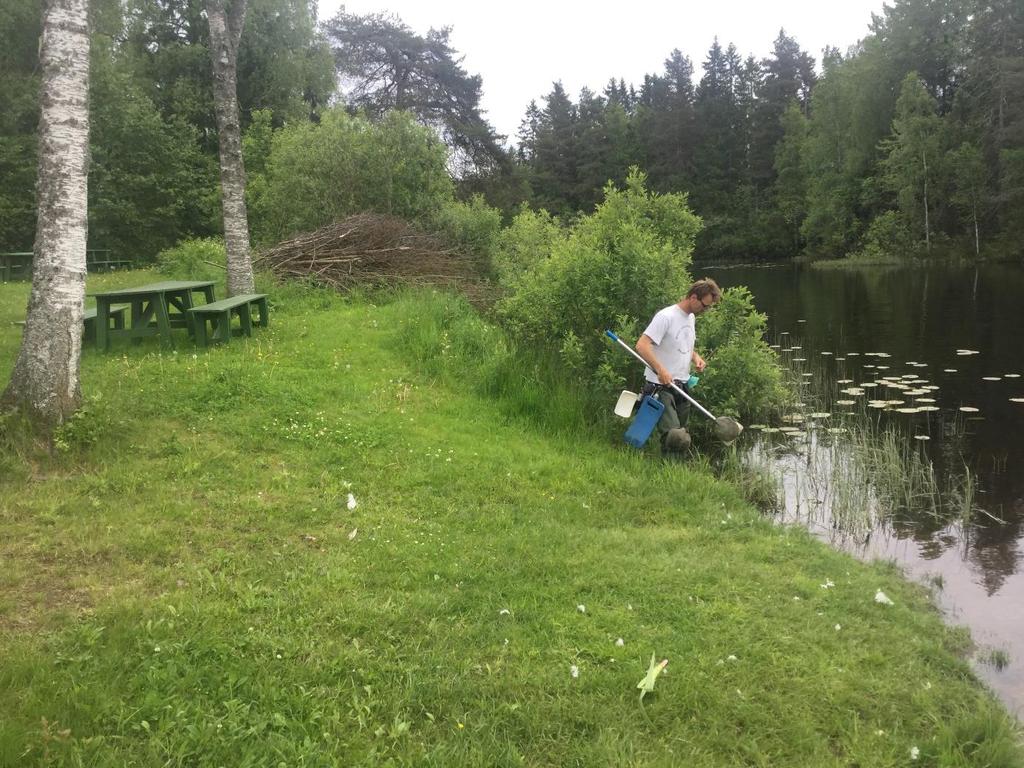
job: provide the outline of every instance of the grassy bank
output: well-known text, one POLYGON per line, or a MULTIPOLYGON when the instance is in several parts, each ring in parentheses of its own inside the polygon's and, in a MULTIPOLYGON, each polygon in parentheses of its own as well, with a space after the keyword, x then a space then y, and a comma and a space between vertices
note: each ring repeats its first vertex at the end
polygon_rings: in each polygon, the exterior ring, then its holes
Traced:
MULTIPOLYGON (((864 565, 826 548, 803 532, 767 523, 730 488, 696 467, 669 466, 577 432, 541 429, 496 396, 482 397, 436 360, 431 368, 410 351, 417 345, 458 346, 458 339, 431 340, 441 298, 423 295, 376 303, 275 286, 271 327, 248 340, 197 354, 183 343, 175 354, 144 345, 102 356, 88 349, 81 368, 88 407, 62 434, 63 451, 54 460, 14 453, 8 444, 0 458, 0 714, 0 765, 356 765, 1019 766, 1019 734, 959 657, 969 639, 944 627, 923 593, 884 565, 864 565), (636 688, 653 654, 670 660, 667 672, 641 706, 636 688), (874 602, 880 587, 896 604, 874 602)), ((18 343, 28 286, 0 286, 0 380, 7 381, 18 343)), ((148 279, 139 273, 101 278, 105 286, 148 279)))

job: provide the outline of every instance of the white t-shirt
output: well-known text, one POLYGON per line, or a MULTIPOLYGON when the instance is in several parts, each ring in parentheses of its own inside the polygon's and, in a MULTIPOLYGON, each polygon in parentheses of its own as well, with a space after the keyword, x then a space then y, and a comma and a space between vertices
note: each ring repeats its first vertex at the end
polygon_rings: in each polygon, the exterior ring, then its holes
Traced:
MULTIPOLYGON (((674 379, 685 381, 689 378, 691 361, 695 343, 695 316, 682 310, 676 303, 658 311, 644 332, 652 341, 654 352, 659 362, 670 372, 674 379)), ((645 371, 646 380, 658 384, 658 375, 648 366, 645 371)))

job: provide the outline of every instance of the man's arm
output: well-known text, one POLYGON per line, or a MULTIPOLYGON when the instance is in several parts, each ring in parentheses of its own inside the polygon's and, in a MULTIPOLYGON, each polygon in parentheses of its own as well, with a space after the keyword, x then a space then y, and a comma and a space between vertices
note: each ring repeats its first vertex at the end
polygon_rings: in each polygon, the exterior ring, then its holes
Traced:
POLYGON ((645 334, 641 336, 636 345, 636 350, 640 355, 657 375, 660 382, 665 385, 670 385, 673 381, 671 374, 663 366, 655 355, 651 338, 645 334))

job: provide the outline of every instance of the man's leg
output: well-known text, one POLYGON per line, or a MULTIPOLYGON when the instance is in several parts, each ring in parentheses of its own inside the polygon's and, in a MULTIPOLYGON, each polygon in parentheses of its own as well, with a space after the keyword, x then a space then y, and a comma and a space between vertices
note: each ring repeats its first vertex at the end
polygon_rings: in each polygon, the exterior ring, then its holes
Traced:
POLYGON ((682 409, 682 414, 677 404, 676 394, 669 390, 658 391, 657 398, 666 406, 658 423, 657 428, 663 455, 669 458, 682 458, 690 446, 690 437, 680 417, 688 417, 688 409, 682 409))

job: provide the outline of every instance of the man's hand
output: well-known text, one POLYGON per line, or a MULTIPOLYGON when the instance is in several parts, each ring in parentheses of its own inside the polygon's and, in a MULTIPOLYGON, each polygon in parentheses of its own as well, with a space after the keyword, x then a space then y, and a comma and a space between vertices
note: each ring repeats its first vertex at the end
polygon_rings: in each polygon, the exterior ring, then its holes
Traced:
POLYGON ((705 370, 706 366, 706 362, 703 357, 699 355, 695 350, 692 356, 692 362, 697 372, 701 373, 705 370))
POLYGON ((636 350, 649 366, 656 374, 661 384, 665 385, 669 385, 673 383, 673 378, 671 374, 658 360, 654 352, 651 339, 645 335, 642 334, 636 345, 636 350))

